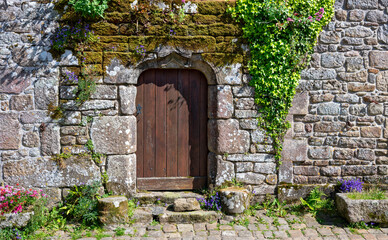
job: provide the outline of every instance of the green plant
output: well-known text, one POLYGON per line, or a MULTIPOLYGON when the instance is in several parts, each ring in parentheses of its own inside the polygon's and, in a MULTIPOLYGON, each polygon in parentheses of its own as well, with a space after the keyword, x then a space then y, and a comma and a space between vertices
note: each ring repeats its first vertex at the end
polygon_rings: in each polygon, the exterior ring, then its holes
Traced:
POLYGON ((350 199, 357 199, 374 200, 382 200, 387 199, 387 196, 385 192, 380 190, 376 188, 365 191, 359 192, 352 192, 347 195, 350 199))
POLYGON ((66 167, 65 160, 70 158, 73 155, 70 153, 59 153, 61 154, 57 154, 51 157, 51 160, 55 161, 61 169, 64 169, 66 167))
POLYGON ((275 197, 272 201, 271 198, 267 198, 267 199, 263 204, 258 206, 259 209, 259 206, 266 211, 266 215, 270 217, 284 217, 288 214, 287 213, 285 206, 285 202, 281 202, 276 198, 275 197))
POLYGON ((130 219, 133 217, 134 213, 134 211, 138 206, 137 202, 139 202, 136 199, 132 199, 128 201, 128 215, 130 219))
POLYGON ((123 236, 125 233, 125 229, 121 227, 117 227, 114 231, 116 236, 123 236))
POLYGON ((94 73, 94 66, 92 67, 87 66, 83 64, 80 65, 82 65, 80 78, 79 78, 77 87, 76 92, 77 97, 76 98, 76 102, 79 106, 83 104, 85 101, 89 100, 91 96, 96 90, 96 83, 92 78, 92 77, 94 73))
POLYGON ((363 219, 362 221, 355 223, 350 223, 348 227, 349 227, 351 232, 359 233, 357 231, 357 229, 365 229, 378 228, 380 227, 376 224, 372 222, 368 224, 369 223, 366 223, 363 219))
POLYGON ((291 0, 287 1, 279 0, 238 0, 233 8, 228 9, 232 17, 243 24, 243 36, 248 40, 250 51, 250 58, 248 66, 252 79, 250 83, 255 89, 255 103, 260 106, 259 124, 264 128, 273 141, 273 146, 275 150, 277 160, 281 159, 282 140, 286 131, 290 126, 286 119, 300 77, 300 73, 308 63, 318 36, 324 26, 328 24, 334 13, 334 0, 291 0))
POLYGON ((92 18, 101 17, 103 18, 104 11, 108 8, 108 0, 69 0, 69 4, 73 6, 74 10, 79 13, 84 17, 90 17, 92 18))
POLYGON ((306 199, 300 198, 301 204, 303 206, 310 212, 315 216, 319 210, 332 210, 334 206, 333 202, 332 200, 327 198, 328 199, 323 198, 326 196, 320 189, 319 191, 319 187, 315 187, 310 193, 306 199))
POLYGON ((101 175, 101 179, 103 184, 105 184, 109 181, 109 177, 106 171, 104 171, 101 175))
POLYGON ((154 218, 150 224, 151 226, 155 226, 159 224, 160 223, 156 220, 154 218))
MULTIPOLYGON (((91 139, 88 139, 87 143, 86 141, 86 146, 90 153, 93 161, 98 165, 102 163, 102 158, 106 156, 105 155, 100 153, 95 152, 93 143, 91 139)), ((105 176, 104 175, 102 175, 103 181, 109 179, 104 179, 105 176)), ((107 177, 107 174, 106 176, 107 177)))
POLYGON ((89 185, 75 186, 71 188, 68 195, 66 196, 64 204, 60 209, 65 216, 70 220, 77 222, 81 222, 82 225, 87 226, 93 226, 95 227, 99 225, 97 204, 99 198, 104 197, 99 194, 101 183, 96 181, 89 185))
POLYGON ((57 120, 62 118, 63 116, 63 110, 61 106, 55 106, 54 103, 49 103, 48 106, 48 115, 49 115, 51 119, 57 120))

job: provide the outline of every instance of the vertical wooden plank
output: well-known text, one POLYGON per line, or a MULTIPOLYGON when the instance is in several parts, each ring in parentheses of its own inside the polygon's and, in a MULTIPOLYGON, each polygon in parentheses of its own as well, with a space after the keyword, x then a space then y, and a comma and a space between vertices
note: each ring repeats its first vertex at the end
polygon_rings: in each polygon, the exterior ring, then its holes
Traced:
POLYGON ((167 92, 167 114, 166 112, 167 118, 167 177, 173 177, 177 176, 177 127, 177 96, 178 98, 177 89, 177 70, 166 70, 167 92))
POLYGON ((144 139, 144 177, 153 177, 155 174, 155 129, 155 95, 156 97, 155 90, 156 90, 155 85, 155 70, 150 70, 145 73, 144 78, 144 89, 145 87, 144 96, 144 131, 143 135, 144 139))
POLYGON ((167 177, 167 160, 166 156, 167 152, 167 147, 166 130, 167 132, 166 109, 167 104, 166 97, 166 75, 165 77, 166 72, 163 70, 157 70, 155 75, 156 81, 156 113, 155 117, 156 121, 156 167, 155 169, 156 173, 155 177, 167 177))
POLYGON ((208 153, 207 140, 207 92, 208 87, 207 85, 207 81, 205 77, 201 72, 200 75, 200 125, 199 130, 200 128, 200 160, 199 158, 200 167, 199 165, 200 171, 200 175, 198 176, 207 176, 207 157, 208 153))
MULTIPOLYGON (((136 153, 137 165, 137 177, 142 177, 144 176, 143 171, 143 159, 144 161, 143 153, 144 149, 143 148, 143 125, 144 117, 143 119, 144 113, 144 109, 140 109, 142 113, 137 115, 137 149, 136 153)), ((141 74, 138 81, 137 90, 136 102, 136 106, 141 105, 139 106, 144 106, 143 102, 143 98, 144 84, 143 85, 144 74, 141 74)))
POLYGON ((200 109, 199 105, 200 91, 200 72, 196 71, 191 71, 190 75, 190 85, 191 95, 190 93, 191 110, 190 114, 192 118, 190 122, 190 137, 191 153, 190 151, 191 159, 190 170, 191 176, 199 176, 200 170, 199 171, 200 151, 199 147, 200 143, 200 122, 199 113, 200 109))
POLYGON ((189 78, 190 70, 178 70, 178 95, 179 93, 178 102, 178 176, 189 176, 189 116, 188 99, 190 95, 190 91, 189 78))

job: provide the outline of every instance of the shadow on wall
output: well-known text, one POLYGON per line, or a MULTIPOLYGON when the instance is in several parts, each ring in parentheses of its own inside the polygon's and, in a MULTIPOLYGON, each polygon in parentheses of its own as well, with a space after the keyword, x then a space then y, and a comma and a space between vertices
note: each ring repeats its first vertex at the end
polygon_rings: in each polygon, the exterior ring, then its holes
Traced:
POLYGON ((0 4, 0 9, 2 9, 6 10, 8 7, 7 1, 5 0, 2 1, 4 2, 0 4))

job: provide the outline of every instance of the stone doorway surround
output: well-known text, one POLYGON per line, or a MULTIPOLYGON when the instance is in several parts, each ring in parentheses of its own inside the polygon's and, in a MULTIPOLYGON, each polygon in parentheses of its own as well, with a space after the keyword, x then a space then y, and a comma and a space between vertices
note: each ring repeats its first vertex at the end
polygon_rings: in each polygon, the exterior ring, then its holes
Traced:
MULTIPOLYGON (((107 155, 106 170, 109 177, 106 187, 115 194, 121 194, 130 195, 136 192, 136 124, 136 84, 141 73, 149 69, 194 69, 203 73, 207 79, 208 85, 208 184, 219 185, 226 181, 235 178, 248 184, 261 184, 270 174, 274 185, 276 180, 274 159, 271 154, 248 154, 250 150, 251 137, 249 131, 241 129, 240 125, 255 125, 249 127, 255 129, 257 124, 255 118, 256 114, 251 98, 244 98, 243 105, 250 106, 251 110, 235 110, 233 93, 239 97, 253 97, 252 89, 243 86, 243 77, 241 64, 234 64, 218 67, 203 60, 200 54, 193 54, 188 51, 177 51, 173 49, 167 48, 158 51, 158 55, 154 54, 147 57, 136 66, 123 64, 120 59, 114 58, 106 68, 105 84, 118 86, 118 116, 111 116, 95 117, 91 126, 90 135, 97 152, 107 155), (258 166, 254 166, 255 162, 263 165, 262 169, 258 166), (261 173, 254 173, 254 167, 261 173)), ((265 188, 266 184, 262 184, 261 188, 266 193, 274 194, 274 187, 265 188)), ((251 136, 255 138, 261 137, 256 135, 251 136)))

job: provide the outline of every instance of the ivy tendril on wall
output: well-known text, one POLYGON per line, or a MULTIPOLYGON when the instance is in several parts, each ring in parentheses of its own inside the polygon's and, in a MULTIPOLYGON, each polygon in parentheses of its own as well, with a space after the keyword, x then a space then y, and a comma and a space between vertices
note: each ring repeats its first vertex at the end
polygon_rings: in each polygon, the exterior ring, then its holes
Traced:
POLYGON ((319 34, 325 25, 329 23, 334 13, 334 0, 237 0, 234 7, 229 8, 232 17, 243 25, 243 36, 249 42, 250 56, 248 68, 252 78, 250 84, 255 90, 255 102, 260 108, 259 123, 273 140, 276 159, 280 162, 282 147, 282 140, 290 124, 286 121, 286 117, 296 91, 300 77, 300 73, 308 64, 319 34))

